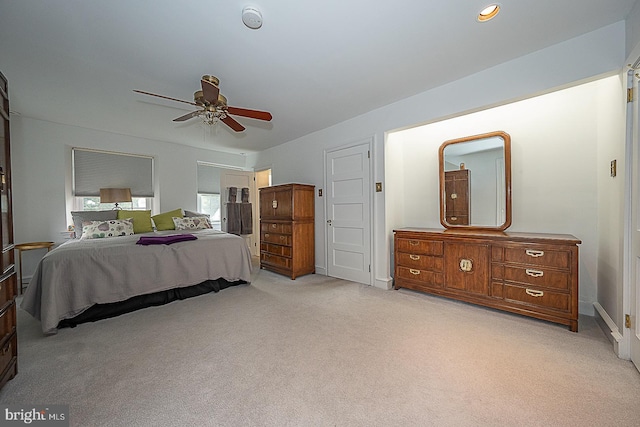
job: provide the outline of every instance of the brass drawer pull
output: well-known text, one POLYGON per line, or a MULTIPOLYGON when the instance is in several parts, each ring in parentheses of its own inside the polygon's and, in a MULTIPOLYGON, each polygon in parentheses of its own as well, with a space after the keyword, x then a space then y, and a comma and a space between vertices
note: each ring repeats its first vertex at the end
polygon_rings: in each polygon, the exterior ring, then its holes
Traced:
POLYGON ((455 216, 453 216, 449 218, 453 221, 456 221, 458 218, 455 216))
POLYGON ((286 237, 281 235, 280 238, 280 240, 284 240, 286 237))
POLYGON ((544 293, 543 291, 534 290, 530 289, 526 289, 526 293, 531 296, 534 297, 541 297, 545 294, 544 293))
POLYGON ((409 270, 411 274, 416 275, 420 275, 420 270, 411 269, 409 270))
POLYGON ((415 261, 420 259, 420 256, 419 255, 415 255, 411 254, 409 255, 410 259, 415 261))
POLYGON ((277 228, 277 224, 271 224, 271 226, 273 229, 277 228))
POLYGON ((421 243, 418 241, 412 240, 408 242, 410 243, 409 244, 412 246, 417 246, 421 243))
POLYGON ((265 233, 265 238, 268 238, 270 236, 269 233, 265 233))
POLYGON ((541 277, 545 274, 544 273, 543 271, 528 269, 525 270, 525 271, 527 275, 531 276, 532 277, 541 277))
POLYGON ((535 257, 540 257, 544 255, 544 251, 527 249, 525 252, 528 256, 535 257))

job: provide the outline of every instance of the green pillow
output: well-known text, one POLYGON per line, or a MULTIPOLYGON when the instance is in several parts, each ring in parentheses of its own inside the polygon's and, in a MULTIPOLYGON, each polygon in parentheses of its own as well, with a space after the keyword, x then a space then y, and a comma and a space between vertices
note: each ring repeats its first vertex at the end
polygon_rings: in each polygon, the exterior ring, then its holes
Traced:
POLYGON ((118 210, 118 219, 133 218, 133 228, 135 234, 141 233, 152 232, 153 230, 152 226, 150 210, 118 210))
POLYGON ((165 230, 172 230, 176 228, 173 221, 173 217, 183 218, 183 213, 182 209, 177 209, 175 210, 155 215, 151 217, 155 223, 156 230, 160 231, 165 230))

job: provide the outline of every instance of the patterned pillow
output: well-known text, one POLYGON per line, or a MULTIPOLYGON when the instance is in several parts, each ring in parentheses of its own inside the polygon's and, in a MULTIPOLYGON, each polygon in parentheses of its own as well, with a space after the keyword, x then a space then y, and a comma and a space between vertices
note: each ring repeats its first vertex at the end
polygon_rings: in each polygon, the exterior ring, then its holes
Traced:
POLYGON ((88 221, 98 221, 117 220, 117 210, 108 210, 106 211, 72 211, 71 213, 74 225, 75 234, 74 238, 81 238, 82 234, 82 226, 83 222, 88 221))
POLYGON ((207 229, 211 229, 212 227, 208 217, 201 216, 203 217, 185 217, 183 218, 173 217, 173 220, 176 230, 184 230, 207 229))
POLYGON ((128 219, 102 221, 83 221, 83 233, 81 239, 88 239, 105 238, 132 235, 134 234, 133 223, 133 218, 128 218, 128 219))

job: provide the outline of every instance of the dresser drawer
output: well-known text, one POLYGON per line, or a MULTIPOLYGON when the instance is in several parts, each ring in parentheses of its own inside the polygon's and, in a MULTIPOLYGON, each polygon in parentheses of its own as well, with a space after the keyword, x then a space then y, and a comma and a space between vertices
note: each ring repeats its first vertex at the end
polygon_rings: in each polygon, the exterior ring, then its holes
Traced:
POLYGON ((14 331, 16 324, 16 308, 15 303, 12 303, 4 306, 0 313, 0 340, 9 335, 14 331))
POLYGON ((565 269, 569 269, 571 260, 571 251, 558 248, 538 248, 534 246, 529 247, 525 246, 519 247, 505 247, 504 254, 504 261, 508 263, 515 263, 532 265, 553 267, 565 269))
POLYGON ((443 258, 425 255, 421 255, 405 253, 396 253, 398 265, 415 269, 426 270, 441 272, 443 271, 443 258))
POLYGON ((468 225, 469 221, 467 215, 455 215, 451 216, 448 216, 445 218, 447 223, 451 225, 468 225))
POLYGON ((261 251, 266 252, 270 254, 281 256, 290 257, 292 256, 292 247, 290 246, 275 245, 266 243, 261 243, 261 251))
POLYGON ((15 333, 11 339, 6 340, 0 349, 0 374, 3 374, 12 361, 17 355, 17 339, 15 333))
POLYGON ((438 256, 443 254, 443 241, 432 241, 413 239, 398 238, 396 241, 397 245, 396 250, 400 252, 423 255, 434 255, 438 256))
POLYGON ((3 307, 5 304, 13 299, 15 295, 15 288, 14 284, 16 280, 15 274, 10 276, 5 280, 0 283, 0 307, 3 307))
POLYGON ((288 234, 292 234, 292 225, 289 223, 281 223, 261 222, 261 231, 264 232, 271 233, 288 234))
POLYGON ((261 262, 288 269, 292 268, 291 267, 291 259, 284 257, 270 254, 263 252, 261 254, 261 262))
MULTIPOLYGON (((539 267, 532 268, 526 267, 504 265, 504 277, 494 277, 494 279, 502 279, 506 281, 516 282, 535 286, 568 290, 570 286, 570 273, 539 267)), ((494 275, 497 269, 493 269, 494 275)))
POLYGON ((419 282, 426 286, 442 288, 443 284, 443 274, 440 272, 436 272, 397 266, 396 279, 402 279, 419 282))
POLYGON ((263 232, 261 234, 261 241, 263 242, 291 246, 292 242, 291 235, 280 234, 263 232))
POLYGON ((526 305, 530 305, 542 308, 556 310, 564 312, 571 312, 571 307, 570 294, 559 292, 519 286, 508 284, 504 284, 503 295, 504 299, 513 302, 521 303, 526 305))

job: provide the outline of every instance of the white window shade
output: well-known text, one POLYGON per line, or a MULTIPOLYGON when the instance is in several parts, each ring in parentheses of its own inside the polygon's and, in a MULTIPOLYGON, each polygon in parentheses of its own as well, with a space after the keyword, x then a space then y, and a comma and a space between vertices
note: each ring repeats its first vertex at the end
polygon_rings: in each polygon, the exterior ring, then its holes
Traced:
POLYGON ((197 163, 197 175, 198 194, 220 194, 220 168, 202 163, 197 163))
POLYGON ((153 174, 153 157, 73 148, 73 189, 75 197, 88 197, 99 196, 101 188, 130 188, 132 197, 154 197, 153 174))

